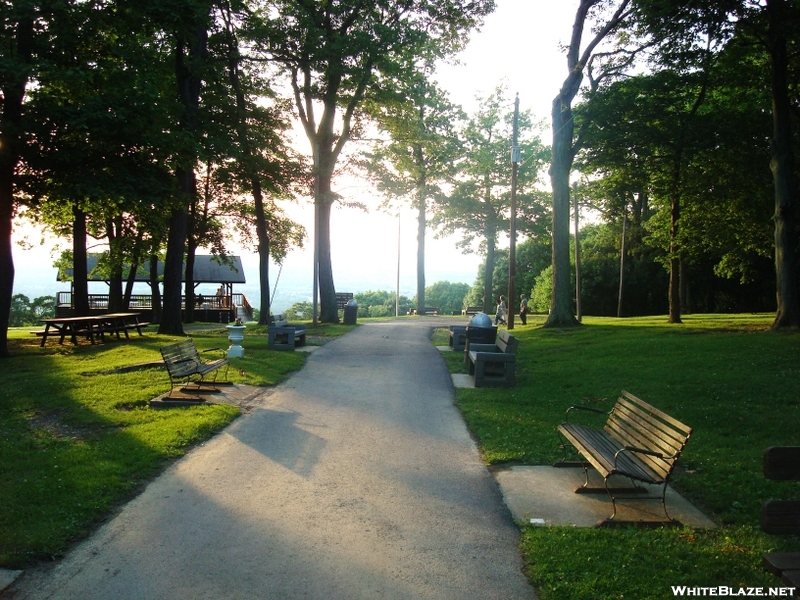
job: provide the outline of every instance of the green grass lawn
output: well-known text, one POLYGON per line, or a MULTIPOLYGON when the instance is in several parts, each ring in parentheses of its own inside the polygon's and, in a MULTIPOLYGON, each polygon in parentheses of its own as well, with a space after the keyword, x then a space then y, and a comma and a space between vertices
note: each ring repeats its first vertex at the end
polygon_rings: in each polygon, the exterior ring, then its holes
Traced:
MULTIPOLYGON (((800 332, 768 333, 773 315, 688 315, 683 325, 668 325, 664 317, 621 319, 585 318, 583 327, 565 330, 541 328, 543 317, 529 318, 528 326, 517 326, 513 333, 521 340, 517 361, 517 386, 509 389, 458 389, 457 402, 488 463, 549 464, 560 458, 556 428, 570 404, 585 404, 609 410, 623 388, 694 428, 672 484, 721 526, 715 530, 620 528, 587 530, 564 527, 536 528, 522 524, 522 548, 529 576, 542 599, 647 598, 672 598, 671 585, 714 586, 780 586, 780 580, 760 569, 760 553, 772 549, 800 550, 800 539, 765 535, 759 531, 760 505, 766 498, 800 499, 800 484, 764 480, 762 472, 762 450, 771 445, 800 445, 800 332)), ((453 372, 464 372, 460 353, 443 354, 453 372)), ((602 428, 602 415, 594 423, 602 428)))
MULTIPOLYGON (((170 382, 163 366, 119 373, 118 368, 161 360, 159 348, 179 339, 155 334, 152 327, 146 336, 94 345, 84 341, 76 347, 51 341, 42 349, 27 328, 9 331, 11 357, 0 361, 0 567, 21 568, 62 555, 71 544, 88 534, 96 525, 176 457, 183 455, 192 445, 208 438, 240 415, 237 406, 213 405, 158 410, 150 408, 147 401, 169 390, 170 382)), ((244 343, 245 359, 232 359, 227 378, 237 382, 262 386, 275 385, 304 364, 306 353, 267 350, 267 335, 257 327, 248 327, 244 343)), ((225 328, 190 333, 199 350, 228 347, 225 328)), ((319 338, 339 335, 350 328, 339 326, 309 328, 309 334, 319 338)))

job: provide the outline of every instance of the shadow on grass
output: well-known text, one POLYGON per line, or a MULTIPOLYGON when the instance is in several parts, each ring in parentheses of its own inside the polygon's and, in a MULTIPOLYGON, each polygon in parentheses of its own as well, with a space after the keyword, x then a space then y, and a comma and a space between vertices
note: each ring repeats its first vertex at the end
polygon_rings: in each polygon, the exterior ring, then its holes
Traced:
MULTIPOLYGON (((169 460, 182 455, 192 445, 211 436, 240 414, 235 406, 213 405, 164 410, 149 409, 148 401, 169 389, 169 378, 162 368, 150 368, 122 373, 114 371, 120 367, 159 361, 161 347, 178 339, 149 333, 142 337, 93 345, 82 343, 77 346, 49 343, 43 348, 26 332, 13 332, 9 341, 10 357, 0 361, 0 479, 0 567, 21 568, 62 555, 71 544, 85 536, 120 503, 130 498, 146 481, 162 470, 169 460)), ((302 366, 305 356, 267 351, 265 340, 252 339, 252 358, 234 362, 231 373, 237 380, 258 385, 274 384, 302 366)), ((199 348, 226 347, 228 341, 215 332, 196 332, 193 337, 199 348)))

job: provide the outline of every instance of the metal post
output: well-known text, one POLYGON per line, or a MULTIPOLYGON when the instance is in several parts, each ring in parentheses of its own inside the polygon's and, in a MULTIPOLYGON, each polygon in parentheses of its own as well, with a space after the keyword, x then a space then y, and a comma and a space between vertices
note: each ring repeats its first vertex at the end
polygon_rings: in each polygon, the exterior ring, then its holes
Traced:
POLYGON ((520 150, 518 143, 519 94, 515 97, 511 154, 512 170, 511 185, 510 231, 509 235, 510 239, 509 258, 508 288, 507 292, 508 302, 507 329, 514 330, 514 322, 516 295, 516 267, 515 260, 516 232, 516 195, 518 168, 520 157, 520 150))
POLYGON ((400 307, 399 296, 400 275, 401 253, 401 218, 400 211, 398 208, 398 236, 397 259, 397 266, 396 289, 396 300, 395 304, 396 312, 396 317, 399 316, 400 307))

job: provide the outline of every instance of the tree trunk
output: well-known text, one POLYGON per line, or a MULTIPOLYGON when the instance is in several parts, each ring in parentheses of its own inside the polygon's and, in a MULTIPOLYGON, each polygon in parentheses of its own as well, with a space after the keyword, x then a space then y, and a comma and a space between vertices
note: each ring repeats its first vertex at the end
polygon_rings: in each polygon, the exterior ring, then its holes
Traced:
POLYGON ((800 326, 800 298, 798 294, 797 265, 797 243, 795 205, 797 189, 793 174, 793 162, 791 107, 788 94, 788 67, 787 36, 785 30, 790 11, 795 10, 784 0, 767 0, 766 6, 769 19, 768 38, 772 64, 773 135, 770 167, 773 174, 775 194, 775 204, 774 223, 777 312, 771 329, 800 326))
MULTIPOLYGON (((680 248, 678 242, 678 229, 681 216, 681 166, 683 158, 681 150, 679 152, 673 168, 672 183, 672 201, 670 205, 669 248, 669 323, 681 323, 681 263, 680 248)), ((684 142, 680 141, 679 148, 682 148, 684 142)))
MULTIPOLYGON (((184 336, 181 314, 181 274, 188 230, 188 215, 187 208, 197 193, 196 178, 194 167, 197 161, 197 155, 187 151, 181 158, 182 166, 176 168, 175 173, 181 195, 181 205, 173 209, 170 218, 164 272, 164 288, 162 320, 159 327, 159 333, 184 336)), ((203 76, 203 69, 207 54, 208 33, 207 26, 209 5, 206 5, 203 14, 196 14, 191 16, 196 22, 194 36, 187 57, 185 53, 187 43, 182 34, 178 34, 175 51, 176 65, 176 79, 179 98, 184 110, 180 124, 180 130, 191 137, 196 133, 198 125, 198 114, 203 76)))
POLYGON ((692 313, 692 309, 689 291, 689 286, 688 265, 682 253, 679 259, 680 287, 680 299, 681 315, 687 315, 692 313))
POLYGON ((87 316, 90 310, 88 294, 87 248, 86 214, 79 208, 73 205, 73 263, 72 302, 76 316, 87 316))
POLYGON ((108 312, 120 312, 124 309, 123 302, 123 291, 122 287, 123 277, 123 254, 121 246, 122 242, 122 217, 118 216, 107 220, 107 235, 109 243, 109 260, 111 271, 109 275, 109 289, 108 312))
MULTIPOLYGON (((184 209, 173 209, 169 222, 169 230, 163 276, 163 305, 161 319, 158 332, 162 334, 181 336, 185 335, 182 325, 182 293, 181 286, 188 216, 184 209)), ((179 182, 191 175, 179 170, 179 182)))
MULTIPOLYGON (((626 243, 627 221, 627 208, 625 206, 623 216, 623 223, 620 247, 620 264, 619 285, 618 296, 617 317, 621 318, 623 314, 623 304, 624 284, 626 243)), ((577 243, 577 235, 576 237, 576 245, 577 243)))
MULTIPOLYGON (((269 274, 270 240, 267 224, 267 216, 263 198, 263 192, 260 177, 251 169, 249 174, 253 196, 256 222, 256 233, 258 244, 260 292, 259 315, 258 325, 268 325, 271 309, 271 304, 269 274)), ((237 110, 236 128, 242 153, 248 169, 251 163, 252 149, 248 135, 247 116, 248 112, 246 100, 241 84, 239 73, 240 56, 238 48, 238 42, 231 26, 232 19, 229 14, 226 23, 228 27, 228 73, 230 82, 235 94, 237 110)))
POLYGON ((484 289, 484 305, 483 309, 486 314, 492 314, 493 306, 496 306, 498 299, 493 297, 493 274, 496 257, 496 233, 494 228, 486 228, 485 237, 487 248, 483 285, 484 289))
MULTIPOLYGON (((16 166, 5 156, 0 159, 0 357, 8 356, 7 334, 10 316, 11 300, 13 294, 14 276, 15 275, 12 250, 13 194, 13 174, 16 166)), ((4 140, 0 140, 0 154, 6 154, 2 148, 4 140)))
POLYGON ((195 296, 194 292, 195 286, 193 273, 197 248, 196 239, 194 235, 187 234, 187 245, 186 260, 184 274, 184 323, 192 323, 196 320, 194 316, 195 296))
POLYGON ((680 286, 680 255, 677 240, 680 212, 680 203, 677 190, 673 190, 673 197, 671 205, 670 248, 669 291, 669 323, 677 324, 681 323, 680 286))
POLYGON ((2 83, 2 114, 0 114, 0 357, 8 357, 8 328, 15 273, 12 249, 12 233, 14 206, 15 175, 22 147, 21 128, 22 105, 28 80, 28 67, 31 61, 34 31, 33 9, 28 14, 21 17, 17 23, 15 35, 4 41, 4 52, 10 50, 19 63, 11 74, 7 74, 2 83))
POLYGON ((131 259, 130 269, 127 278, 123 298, 123 310, 128 311, 130 307, 130 302, 135 281, 140 262, 142 250, 142 242, 144 234, 143 228, 138 230, 131 259))
POLYGON ((332 267, 330 228, 330 220, 333 201, 332 187, 333 165, 332 141, 334 136, 330 135, 322 135, 319 145, 319 193, 316 199, 317 219, 315 226, 317 238, 319 290, 320 300, 320 322, 325 323, 339 323, 332 267))
MULTIPOLYGON (((569 244, 570 230, 570 194, 569 179, 573 158, 572 144, 574 132, 574 128, 570 103, 574 93, 564 98, 564 89, 554 100, 552 109, 553 151, 550 175, 553 194, 553 227, 552 236, 553 284, 550 313, 544 327, 560 327, 580 325, 573 313, 570 280, 569 244)), ((579 81, 575 86, 576 92, 579 81)))
POLYGON ((162 319, 162 301, 158 275, 158 256, 154 254, 150 258, 150 274, 151 304, 152 313, 151 322, 153 323, 160 323, 162 319))

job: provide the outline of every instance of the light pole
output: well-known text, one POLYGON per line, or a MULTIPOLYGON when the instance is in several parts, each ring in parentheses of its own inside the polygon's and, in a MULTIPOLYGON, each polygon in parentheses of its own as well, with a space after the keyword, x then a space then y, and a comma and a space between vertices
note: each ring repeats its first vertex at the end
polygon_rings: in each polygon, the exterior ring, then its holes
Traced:
POLYGON ((398 207, 398 231, 397 254, 397 263, 396 286, 396 303, 395 301, 396 315, 394 316, 398 317, 400 309, 399 294, 400 279, 401 249, 401 219, 400 210, 398 207))

